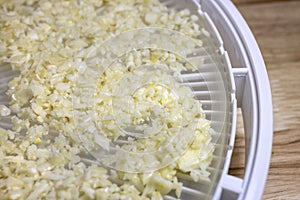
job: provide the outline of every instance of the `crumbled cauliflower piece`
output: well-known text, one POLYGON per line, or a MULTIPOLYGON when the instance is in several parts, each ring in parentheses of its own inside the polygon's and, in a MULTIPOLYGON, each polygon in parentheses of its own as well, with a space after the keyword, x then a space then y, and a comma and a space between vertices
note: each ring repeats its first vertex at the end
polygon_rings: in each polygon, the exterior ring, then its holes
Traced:
POLYGON ((158 15, 156 13, 152 12, 153 13, 146 13, 145 18, 146 23, 151 24, 155 24, 158 18, 158 15))
POLYGON ((0 105, 0 116, 4 117, 5 116, 9 116, 11 114, 11 110, 9 108, 4 105, 0 105))

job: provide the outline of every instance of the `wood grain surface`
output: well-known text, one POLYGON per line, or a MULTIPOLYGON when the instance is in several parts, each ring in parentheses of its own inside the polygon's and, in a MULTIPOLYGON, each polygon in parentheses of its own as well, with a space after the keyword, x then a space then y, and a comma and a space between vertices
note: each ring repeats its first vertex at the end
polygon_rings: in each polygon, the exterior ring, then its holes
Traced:
MULTIPOLYGON (((300 199, 300 1, 248 0, 233 0, 252 30, 261 49, 266 64, 272 91, 274 115, 274 129, 273 148, 269 173, 263 198, 266 199, 300 199)), ((244 154, 243 125, 239 114, 238 120, 237 135, 233 157, 233 161, 231 164, 230 173, 239 177, 243 177, 244 167, 244 154)))

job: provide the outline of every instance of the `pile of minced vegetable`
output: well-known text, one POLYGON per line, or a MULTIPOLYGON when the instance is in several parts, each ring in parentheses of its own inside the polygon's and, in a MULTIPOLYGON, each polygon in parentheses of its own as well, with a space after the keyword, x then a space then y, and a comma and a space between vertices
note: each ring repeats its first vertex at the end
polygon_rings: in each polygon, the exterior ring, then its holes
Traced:
MULTIPOLYGON (((181 32, 195 39, 205 32, 197 23, 198 17, 190 14, 188 10, 177 11, 166 7, 157 0, 84 0, 73 1, 51 0, 2 0, 0 4, 0 67, 8 65, 19 74, 9 82, 7 94, 10 99, 9 105, 0 105, 0 120, 9 118, 12 124, 12 129, 8 130, 0 127, 0 195, 2 199, 161 199, 173 190, 179 198, 182 191, 182 185, 177 174, 185 174, 196 182, 209 178, 208 168, 212 158, 210 123, 206 120, 199 102, 194 101, 191 90, 185 90, 186 97, 185 101, 189 101, 198 108, 189 118, 195 117, 199 122, 193 133, 193 141, 179 159, 169 165, 153 172, 141 173, 127 173, 104 167, 100 164, 81 158, 85 150, 74 134, 76 128, 72 96, 76 86, 76 75, 87 67, 85 62, 86 58, 106 40, 125 31, 147 27, 160 27, 181 32)), ((159 85, 150 82, 136 92, 134 98, 137 104, 143 101, 144 96, 150 102, 157 102, 171 113, 178 114, 173 108, 179 109, 180 104, 176 104, 174 95, 159 85)), ((176 68, 176 56, 170 52, 159 55, 159 51, 154 53, 145 50, 139 53, 130 53, 124 61, 129 72, 143 60, 154 66, 159 59, 163 59, 168 67, 176 68)), ((103 122, 102 127, 109 129, 110 135, 102 135, 109 140, 117 139, 114 122, 109 112, 109 108, 104 106, 108 103, 103 96, 101 107, 96 108, 97 116, 108 123, 103 122)), ((99 80, 99 90, 114 85, 113 79, 121 74, 119 70, 104 73, 99 80)), ((132 118, 130 123, 139 122, 146 117, 141 115, 132 118)), ((136 147, 145 150, 146 142, 136 147)), ((145 111, 149 108, 141 108, 140 113, 150 113, 145 111)))

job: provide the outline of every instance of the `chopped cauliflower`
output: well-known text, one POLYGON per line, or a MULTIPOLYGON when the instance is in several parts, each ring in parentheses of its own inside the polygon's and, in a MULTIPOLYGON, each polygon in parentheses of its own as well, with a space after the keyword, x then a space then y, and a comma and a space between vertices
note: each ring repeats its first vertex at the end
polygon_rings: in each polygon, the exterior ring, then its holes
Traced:
MULTIPOLYGON (((99 78, 94 98, 98 100, 95 107, 97 117, 102 119, 101 123, 88 127, 91 132, 98 129, 106 130, 106 134, 96 138, 98 142, 105 146, 122 136, 117 130, 132 124, 146 132, 143 134, 166 131, 170 135, 177 133, 178 123, 186 123, 195 117, 202 122, 199 126, 191 128, 193 141, 179 159, 169 165, 149 173, 130 173, 118 171, 94 164, 89 158, 76 133, 76 119, 81 119, 84 124, 94 116, 88 110, 92 104, 82 104, 81 99, 74 98, 77 78, 79 74, 83 74, 88 70, 86 60, 94 56, 101 44, 110 38, 124 32, 149 26, 165 28, 183 33, 196 40, 199 45, 203 42, 197 38, 203 34, 208 35, 207 31, 197 23, 198 17, 190 14, 188 10, 179 11, 168 8, 157 0, 113 0, 82 0, 76 1, 46 0, 29 0, 15 1, 5 0, 0 2, 0 67, 5 67, 7 63, 12 70, 20 72, 8 84, 7 94, 10 99, 9 105, 0 105, 0 120, 10 116, 12 131, 0 127, 0 194, 2 199, 161 199, 172 191, 180 198, 182 186, 176 173, 185 173, 196 181, 209 177, 208 167, 212 158, 210 124, 204 117, 200 104, 193 99, 192 92, 186 88, 178 86, 180 98, 176 97, 168 88, 150 81, 144 84, 144 87, 137 88, 133 96, 133 107, 129 109, 130 117, 126 118, 128 113, 119 108, 119 116, 114 116, 111 109, 114 102, 113 86, 126 74, 146 75, 136 68, 145 65, 158 66, 172 71, 174 76, 189 68, 172 52, 145 49, 128 52, 122 60, 124 67, 120 69, 120 63, 115 63, 111 67, 118 70, 108 70, 99 78), (81 118, 77 116, 76 109, 88 113, 81 118), (191 112, 178 112, 183 105, 189 108, 191 112), (118 128, 114 121, 118 118, 122 119, 118 128), (152 104, 159 105, 154 107, 144 103, 145 99, 152 104), (142 129, 151 120, 152 125, 142 129), (166 110, 167 116, 162 114, 162 109, 166 110)), ((152 141, 140 139, 123 148, 138 151, 154 148, 168 140, 158 133, 158 140, 152 141)), ((173 82, 165 75, 157 74, 152 76, 159 81, 163 78, 169 84, 173 82)), ((175 145, 168 148, 175 151, 179 147, 175 145)), ((129 84, 121 86, 123 93, 129 84)), ((81 94, 87 91, 81 90, 81 94)))
POLYGON ((9 108, 4 105, 0 105, 0 116, 4 117, 5 116, 9 116, 11 114, 11 110, 9 108))

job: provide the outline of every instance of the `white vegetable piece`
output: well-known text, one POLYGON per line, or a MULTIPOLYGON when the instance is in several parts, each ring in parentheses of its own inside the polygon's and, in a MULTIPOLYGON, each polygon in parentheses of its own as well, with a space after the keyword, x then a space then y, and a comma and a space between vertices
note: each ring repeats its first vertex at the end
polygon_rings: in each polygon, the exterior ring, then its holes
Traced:
POLYGON ((5 116, 9 116, 11 114, 11 110, 7 107, 4 105, 0 105, 0 116, 5 117, 5 116))

